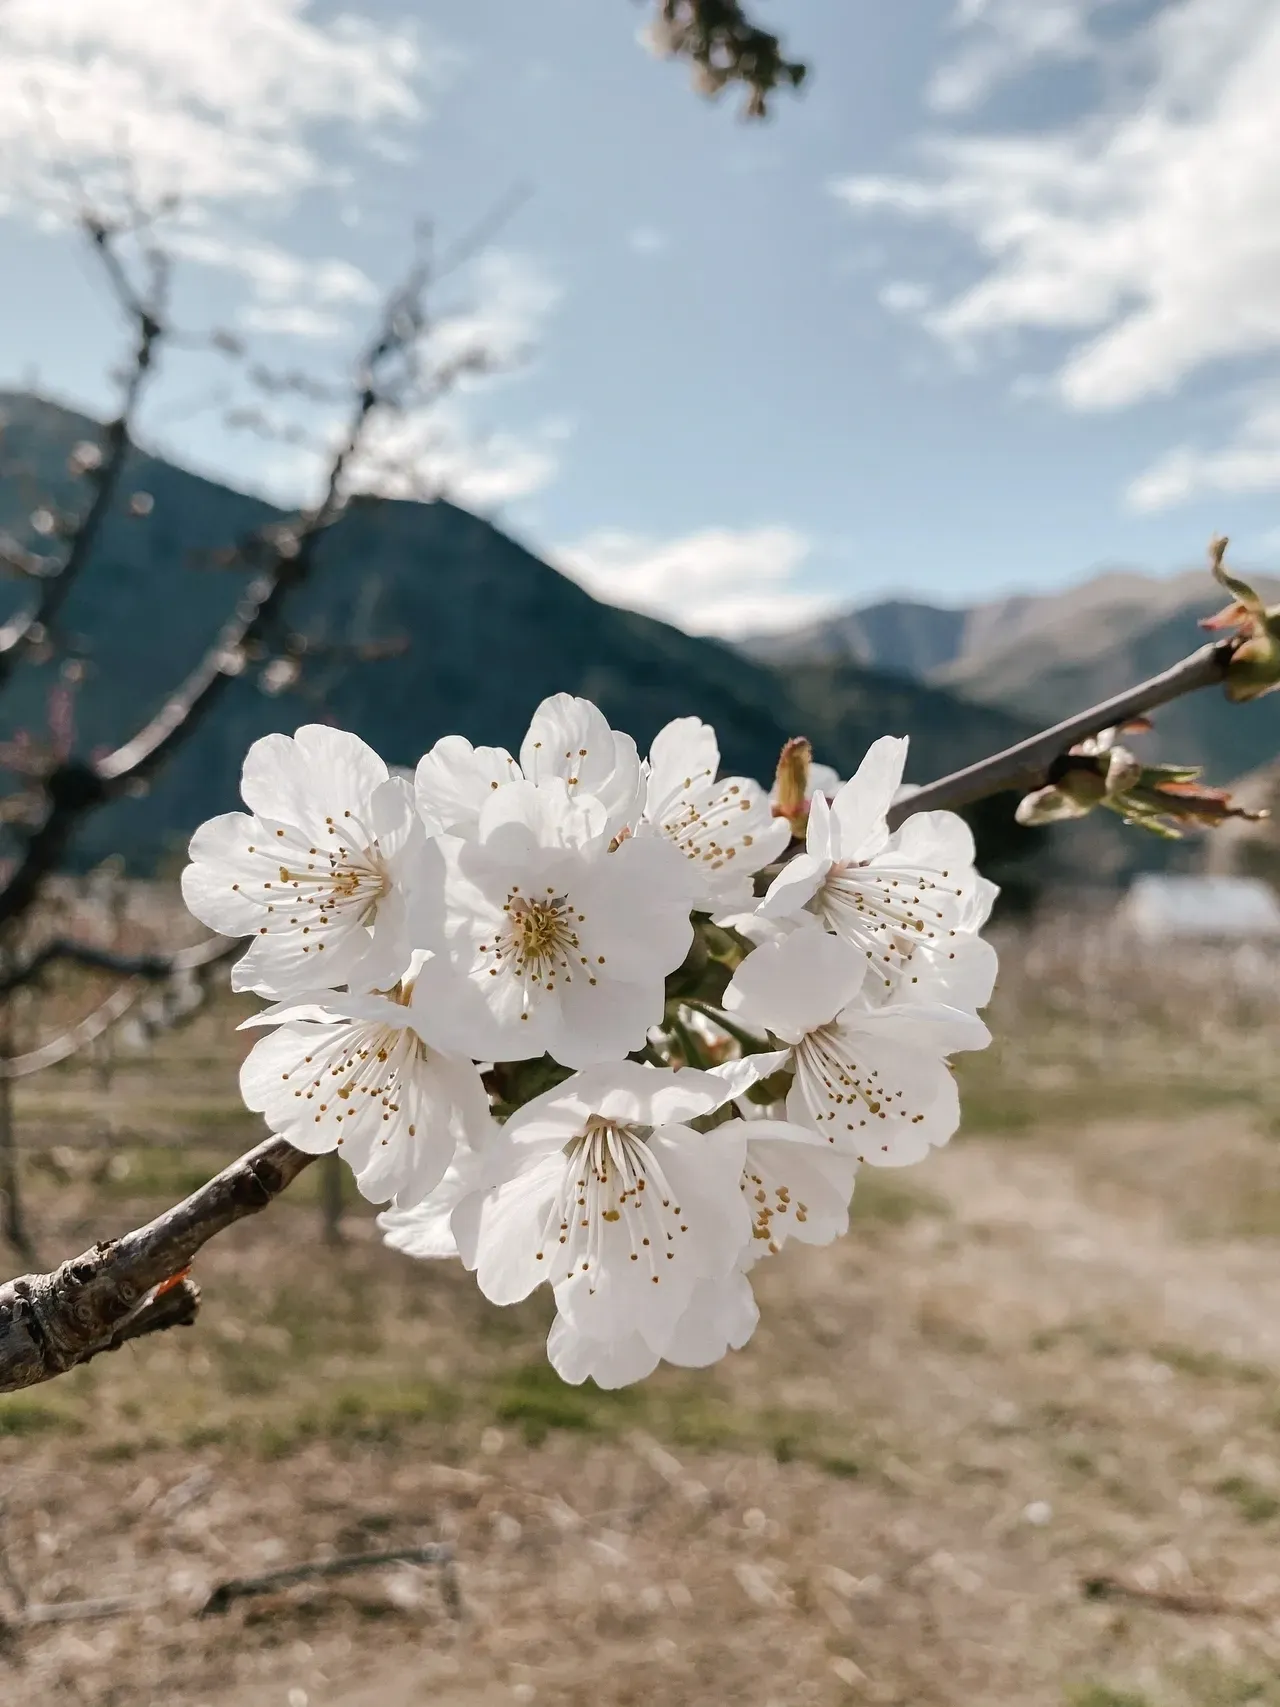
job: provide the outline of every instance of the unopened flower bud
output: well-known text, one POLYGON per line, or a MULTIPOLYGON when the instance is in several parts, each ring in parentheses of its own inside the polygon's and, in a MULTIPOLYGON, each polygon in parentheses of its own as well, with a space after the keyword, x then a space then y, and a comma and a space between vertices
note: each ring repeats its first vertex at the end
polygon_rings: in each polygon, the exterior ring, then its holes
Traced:
POLYGON ((1114 797, 1124 794, 1137 785, 1142 780, 1143 764, 1127 748, 1115 746, 1107 753, 1105 767, 1105 792, 1107 796, 1114 797))
POLYGON ((1227 699, 1237 703, 1251 700, 1280 687, 1280 605, 1267 608, 1253 586, 1227 571, 1223 560, 1228 540, 1223 536, 1212 540, 1210 547, 1211 568, 1216 580, 1233 595, 1233 602, 1213 616, 1203 620, 1201 626, 1209 630, 1230 629, 1235 631, 1236 641, 1228 660, 1224 688, 1227 699))
POLYGON ((812 749, 809 740, 804 737, 796 737, 787 741, 782 750, 778 761, 772 798, 774 815, 788 819, 796 836, 803 836, 807 827, 812 749))
POLYGON ((1058 782, 1035 791, 1020 802, 1015 815, 1018 822, 1025 825, 1042 825, 1078 819, 1086 816, 1107 796, 1107 784, 1099 769, 1083 767, 1069 769, 1058 782))

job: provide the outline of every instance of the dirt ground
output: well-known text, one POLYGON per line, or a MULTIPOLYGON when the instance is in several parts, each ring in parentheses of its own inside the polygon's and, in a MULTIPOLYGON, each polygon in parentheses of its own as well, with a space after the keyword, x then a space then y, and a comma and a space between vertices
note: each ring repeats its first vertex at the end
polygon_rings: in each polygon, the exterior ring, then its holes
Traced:
MULTIPOLYGON (((750 1347, 709 1373, 667 1372, 618 1396, 562 1386, 540 1355, 547 1309, 492 1310, 463 1273, 386 1253, 354 1204, 340 1249, 320 1243, 315 1169, 272 1211, 215 1242, 197 1267, 206 1300, 198 1326, 135 1346, 33 1392, 0 1399, 0 1612, 127 1596, 110 1617, 14 1627, 0 1645, 0 1702, 32 1707, 491 1707, 507 1704, 896 1704, 900 1707, 1280 1707, 1280 1061, 1276 1003, 1169 971, 1098 990, 1030 954, 1010 973, 992 1018, 1002 1046, 963 1068, 966 1132, 919 1169, 859 1179, 852 1236, 832 1250, 789 1250, 759 1275, 763 1321, 750 1347), (195 1613, 219 1582, 301 1562, 434 1541, 452 1545, 455 1567, 397 1565, 253 1596, 205 1619, 195 1613)), ((236 1100, 234 1013, 222 1004, 113 1077, 68 1067, 27 1082, 17 1103, 30 1213, 47 1261, 151 1214, 257 1136, 236 1100)))

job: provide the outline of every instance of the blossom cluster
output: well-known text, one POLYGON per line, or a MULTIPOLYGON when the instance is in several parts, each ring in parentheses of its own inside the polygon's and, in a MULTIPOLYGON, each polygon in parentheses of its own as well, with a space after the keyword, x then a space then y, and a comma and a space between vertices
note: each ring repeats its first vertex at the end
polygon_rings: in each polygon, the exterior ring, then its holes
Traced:
POLYGON ((355 735, 316 724, 254 742, 243 768, 244 811, 209 820, 193 837, 182 889, 190 910, 214 931, 251 938, 231 981, 268 1002, 246 1025, 271 1027, 243 1062, 241 1092, 274 1133, 311 1154, 338 1149, 373 1202, 387 1243, 416 1257, 459 1257, 494 1304, 515 1303, 546 1282, 557 1306, 547 1352, 564 1379, 621 1386, 667 1363, 701 1367, 746 1343, 758 1321, 750 1274, 789 1240, 824 1245, 845 1233, 857 1167, 912 1164, 955 1132, 960 1113, 949 1055, 990 1041, 979 1013, 995 981, 995 953, 980 935, 996 891, 975 872, 972 836, 956 815, 922 811, 891 834, 886 817, 900 791, 907 741, 878 739, 848 783, 814 769, 801 807, 776 804, 755 780, 722 776, 715 732, 692 716, 666 725, 644 759, 591 702, 559 694, 540 705, 517 755, 446 736, 408 773, 395 773, 355 735))

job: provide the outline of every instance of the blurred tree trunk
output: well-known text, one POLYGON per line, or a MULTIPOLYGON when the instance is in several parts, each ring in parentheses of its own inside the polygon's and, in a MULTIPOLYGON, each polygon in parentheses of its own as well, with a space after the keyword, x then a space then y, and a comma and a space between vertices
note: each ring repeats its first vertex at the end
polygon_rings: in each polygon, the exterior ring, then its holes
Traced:
MULTIPOLYGON (((36 1269, 40 1267, 22 1204, 13 1098, 13 1081, 6 1075, 0 1077, 0 1210, 4 1237, 24 1261, 36 1269)), ((15 1053, 11 999, 0 999, 0 1058, 7 1060, 15 1053)))

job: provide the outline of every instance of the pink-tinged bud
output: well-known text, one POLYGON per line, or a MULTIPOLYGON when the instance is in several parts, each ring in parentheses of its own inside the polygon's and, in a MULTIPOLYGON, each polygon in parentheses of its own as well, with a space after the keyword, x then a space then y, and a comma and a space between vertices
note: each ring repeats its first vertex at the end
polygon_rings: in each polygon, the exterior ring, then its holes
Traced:
POLYGON ((1280 606, 1266 607, 1257 592, 1246 582, 1230 573, 1225 567, 1224 556, 1228 541, 1223 535, 1212 541, 1209 548, 1211 567, 1215 579, 1233 595, 1232 603, 1200 624, 1208 630, 1234 630, 1237 638, 1228 662, 1224 689, 1227 699, 1237 703, 1248 701, 1280 688, 1280 606))
POLYGON ((803 736, 787 740, 781 752, 776 771, 772 814, 788 819, 796 838, 803 837, 807 828, 810 773, 812 750, 809 740, 803 736))

